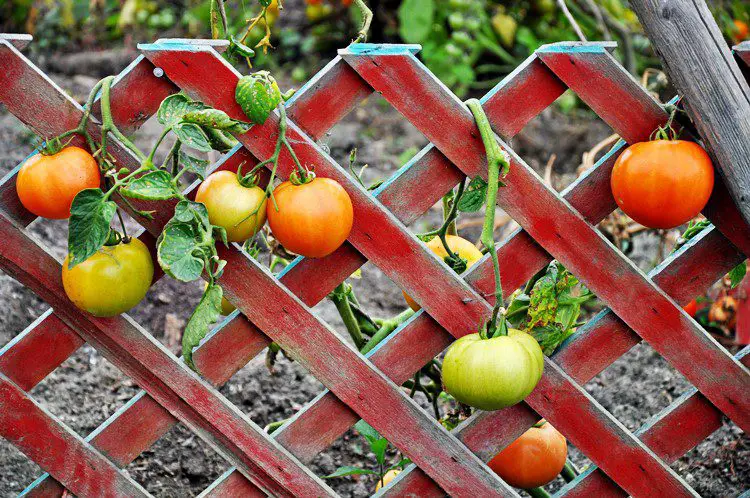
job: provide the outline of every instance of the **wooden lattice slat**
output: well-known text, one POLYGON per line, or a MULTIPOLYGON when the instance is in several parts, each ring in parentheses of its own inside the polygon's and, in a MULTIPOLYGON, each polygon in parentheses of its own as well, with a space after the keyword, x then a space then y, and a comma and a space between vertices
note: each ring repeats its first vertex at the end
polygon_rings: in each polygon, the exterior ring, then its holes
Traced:
MULTIPOLYGON (((120 337, 113 337, 60 297, 59 268, 6 219, 0 216, 0 266, 56 307, 0 351, 0 371, 18 383, 22 396, 80 346, 83 337, 147 389, 135 397, 78 446, 93 454, 98 447, 118 466, 125 466, 181 419, 240 469, 228 471, 204 493, 211 496, 258 495, 260 487, 282 494, 329 493, 289 452, 306 463, 363 416, 417 463, 383 491, 387 494, 413 492, 426 496, 447 491, 458 496, 515 494, 482 464, 544 415, 609 476, 594 467, 565 488, 565 493, 648 494, 690 495, 694 492, 667 465, 719 426, 719 412, 704 395, 742 427, 747 423, 747 369, 714 343, 667 296, 686 303, 745 257, 750 233, 720 184, 705 212, 716 226, 690 242, 646 278, 590 227, 615 209, 607 183, 621 143, 563 194, 567 202, 548 189, 515 154, 510 190, 501 192, 500 204, 524 227, 498 247, 507 292, 522 284, 555 255, 613 308, 592 319, 548 362, 544 379, 525 403, 495 413, 476 413, 450 436, 395 387, 456 338, 473 330, 491 309, 483 297, 492 291, 491 267, 487 257, 461 278, 453 274, 404 229, 461 179, 484 172, 483 148, 466 109, 413 58, 414 46, 381 48, 362 44, 344 51, 289 101, 290 132, 301 159, 346 186, 355 203, 355 226, 348 244, 322 260, 297 259, 278 277, 282 286, 254 262, 235 250, 222 251, 229 268, 223 280, 228 296, 252 321, 234 312, 195 351, 196 365, 215 386, 224 382, 274 339, 332 390, 317 397, 270 438, 249 423, 250 440, 226 431, 250 422, 224 411, 229 403, 204 384, 191 384, 195 378, 129 321, 118 318, 120 337), (313 143, 375 88, 433 142, 376 192, 376 202, 313 143), (641 340, 625 323, 634 328, 697 386, 641 430, 639 441, 579 387, 641 340), (368 259, 425 307, 363 360, 308 310, 368 259), (9 252, 14 244, 48 262, 33 268, 22 268, 9 252), (22 368, 36 349, 54 345, 53 353, 27 372, 22 368), (676 337, 704 356, 675 351, 676 337), (290 333, 290 329, 311 331, 312 344, 290 333), (193 394, 174 384, 165 372, 193 387, 193 394), (182 403, 202 397, 201 409, 194 411, 182 403), (591 254, 619 279, 591 265, 591 254), (270 452, 251 458, 248 443, 270 452), (271 462, 291 458, 290 468, 281 470, 271 462), (220 417, 196 422, 194 414, 220 417), (64 329, 60 340, 52 336, 55 327, 64 329), (637 294, 641 304, 622 303, 637 294), (564 228, 576 236, 561 237, 564 228)), ((665 113, 609 55, 607 44, 566 44, 541 48, 482 100, 495 130, 508 139, 570 87, 627 141, 641 140, 666 118, 665 113)), ((237 75, 210 45, 173 41, 141 47, 144 54, 125 71, 112 91, 117 124, 132 132, 154 113, 163 97, 179 88, 236 117, 243 117, 233 99, 237 75), (154 76, 154 63, 166 72, 165 79, 154 76)), ((0 100, 20 119, 42 134, 57 134, 82 111, 6 40, 0 37, 0 60, 8 69, 0 86, 0 100), (28 99, 17 99, 16 79, 32 91, 28 99)), ((269 154, 275 144, 276 118, 252 130, 213 168, 234 169, 242 160, 253 163, 269 154)), ((16 201, 13 172, 0 183, 0 208, 16 222, 26 225, 33 219, 16 201)), ((36 481, 26 492, 36 496, 60 496, 60 485, 48 477, 36 481)), ((170 205, 160 204, 157 219, 145 227, 155 235, 172 212, 170 205)), ((118 150, 120 165, 134 167, 133 158, 118 150)), ((70 489, 74 477, 50 468, 70 489)), ((291 169, 288 156, 281 163, 282 176, 291 169)), ((154 246, 148 231, 141 236, 154 246)))

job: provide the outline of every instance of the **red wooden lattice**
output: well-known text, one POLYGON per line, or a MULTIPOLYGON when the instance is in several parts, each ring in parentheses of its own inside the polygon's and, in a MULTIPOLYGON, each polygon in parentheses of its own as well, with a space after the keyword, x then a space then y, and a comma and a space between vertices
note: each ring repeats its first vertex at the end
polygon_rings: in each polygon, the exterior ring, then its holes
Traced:
MULTIPOLYGON (((24 491, 30 496, 60 496, 64 487, 79 496, 143 496, 147 492, 120 470, 179 422, 206 441, 234 466, 204 492, 203 496, 321 496, 335 493, 304 466, 362 417, 416 463, 380 493, 388 496, 516 496, 515 492, 483 464, 543 416, 596 464, 559 492, 565 495, 691 496, 696 494, 668 465, 720 427, 722 413, 744 430, 750 428, 750 379, 747 348, 734 359, 679 308, 750 255, 750 233, 720 182, 704 212, 714 225, 687 244, 646 277, 593 227, 616 207, 608 185, 611 168, 623 145, 647 139, 652 130, 666 121, 666 112, 610 55, 611 44, 573 43, 542 47, 481 101, 498 136, 511 138, 569 87, 624 139, 593 168, 558 196, 506 144, 513 166, 497 203, 523 227, 497 247, 505 290, 517 288, 555 257, 611 307, 588 322, 546 363, 543 379, 524 403, 496 412, 477 412, 450 434, 397 387, 458 337, 474 331, 491 311, 492 265, 487 258, 459 277, 432 254, 404 227, 426 211, 465 176, 486 176, 486 161, 481 139, 468 109, 414 57, 417 47, 356 45, 344 50, 288 102, 289 135, 302 162, 339 181, 354 200, 355 224, 347 243, 326 259, 297 259, 277 279, 235 247, 220 251, 228 263, 222 282, 229 300, 239 307, 197 348, 194 358, 202 379, 129 318, 97 319, 78 311, 63 294, 59 263, 29 238, 24 229, 33 219, 15 197, 15 169, 0 185, 0 267, 48 302, 52 307, 0 352, 0 433, 48 472, 24 491), (371 196, 315 143, 319 138, 374 90, 382 95, 432 142, 371 196), (31 399, 27 393, 86 341, 144 389, 84 440, 31 399), (424 307, 365 359, 309 310, 368 259, 424 307), (629 431, 580 387, 643 339, 696 386, 634 434, 629 431), (270 437, 215 390, 273 340, 330 389, 314 399, 270 437)), ((238 73, 219 56, 220 43, 167 40, 139 47, 143 54, 121 74, 111 92, 115 122, 127 134, 153 115, 165 96, 180 90, 241 120, 244 115, 233 99, 238 73)), ((83 110, 18 51, 27 38, 0 36, 0 103, 41 136, 53 136, 76 126, 83 110)), ((214 167, 225 170, 272 155, 279 121, 273 116, 265 125, 253 127, 214 167)), ((153 248, 154 238, 174 210, 160 202, 154 221, 145 223, 141 239, 153 248)), ((134 167, 138 161, 122 147, 111 150, 121 166, 134 167)), ((291 159, 282 154, 281 177, 292 171, 291 159)), ((750 55, 750 48, 737 47, 738 56, 750 55)))

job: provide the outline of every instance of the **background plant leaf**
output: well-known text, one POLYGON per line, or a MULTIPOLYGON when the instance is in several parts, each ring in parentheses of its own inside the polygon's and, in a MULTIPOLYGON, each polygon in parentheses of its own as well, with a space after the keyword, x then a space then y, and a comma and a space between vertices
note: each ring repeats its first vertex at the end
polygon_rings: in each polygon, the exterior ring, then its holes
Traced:
POLYGON ((349 476, 354 475, 368 475, 373 474, 377 475, 379 473, 372 470, 351 466, 343 466, 336 469, 333 473, 323 477, 325 479, 349 476))

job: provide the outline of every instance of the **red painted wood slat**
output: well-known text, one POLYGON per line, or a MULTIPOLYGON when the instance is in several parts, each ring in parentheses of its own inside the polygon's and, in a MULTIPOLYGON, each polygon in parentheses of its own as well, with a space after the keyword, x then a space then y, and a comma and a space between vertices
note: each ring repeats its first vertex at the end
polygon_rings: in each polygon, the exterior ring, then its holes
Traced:
POLYGON ((125 374, 132 378, 157 401, 235 465, 260 488, 281 496, 298 494, 320 496, 333 495, 332 491, 277 444, 227 400, 176 359, 156 340, 125 316, 106 319, 98 319, 78 310, 67 298, 62 287, 60 265, 30 239, 4 215, 0 215, 0 266, 6 273, 25 285, 54 307, 57 315, 125 374))
POLYGON ((142 487, 118 469, 71 430, 63 425, 3 374, 0 374, 0 435, 7 440, 43 468, 52 474, 78 496, 141 497, 150 496, 142 487))
MULTIPOLYGON (((675 366, 705 395, 743 429, 750 429, 750 399, 745 394, 750 391, 750 372, 732 357, 704 330, 696 324, 659 289, 646 279, 630 261, 615 252, 604 236, 590 226, 584 218, 540 181, 537 175, 504 144, 501 144, 511 157, 511 170, 506 180, 508 187, 503 189, 498 197, 498 203, 543 246, 575 274, 660 353, 675 366), (576 238, 563 236, 575 232, 576 238)), ((412 56, 356 56, 344 54, 344 58, 367 81, 402 113, 469 176, 486 176, 486 161, 484 149, 469 111, 451 94, 431 80, 421 64, 412 56), (451 123, 452 135, 447 138, 443 132, 447 123, 451 123), (400 88, 411 88, 411 93, 405 95, 400 88), (420 95, 420 102, 415 101, 412 95, 420 95)))

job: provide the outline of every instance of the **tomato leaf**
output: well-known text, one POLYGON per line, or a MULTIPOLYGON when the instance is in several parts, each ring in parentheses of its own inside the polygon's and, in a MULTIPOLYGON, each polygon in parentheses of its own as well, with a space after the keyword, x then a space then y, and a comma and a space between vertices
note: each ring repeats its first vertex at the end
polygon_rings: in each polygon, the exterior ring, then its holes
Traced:
POLYGON ((182 122, 193 123, 205 127, 237 133, 246 133, 253 124, 239 121, 232 118, 223 111, 217 109, 209 108, 200 110, 188 112, 182 117, 182 122))
POLYGON ((197 158, 181 150, 180 149, 179 156, 179 163, 188 170, 199 176, 201 179, 205 179, 206 175, 206 170, 209 164, 208 160, 197 158))
POLYGON ((210 325, 216 322, 221 315, 221 303, 223 295, 223 289, 218 285, 208 285, 199 303, 193 312, 187 324, 183 335, 182 344, 183 356, 187 365, 195 371, 195 366, 192 360, 192 351, 208 333, 210 325))
POLYGON ((206 206, 200 203, 188 201, 180 201, 175 208, 174 216, 166 225, 157 242, 157 258, 162 269, 169 275, 178 280, 185 281, 191 281, 199 278, 207 263, 215 253, 215 248, 213 236, 213 228, 209 221, 206 206))
POLYGON ((377 475, 379 473, 369 469, 365 469, 352 466, 344 466, 339 468, 331 474, 323 477, 325 479, 349 476, 354 475, 368 475, 373 474, 377 475))
POLYGON ((190 99, 182 93, 167 96, 162 102, 157 113, 157 118, 160 124, 167 126, 173 126, 178 124, 186 113, 208 108, 205 104, 190 99))
POLYGON ((385 453, 389 443, 386 438, 381 438, 371 443, 371 450, 375 455, 377 461, 379 465, 383 465, 385 461, 385 453))
POLYGON ((222 152, 226 152, 233 148, 238 142, 238 140, 228 132, 206 127, 201 128, 207 136, 210 144, 213 149, 222 152))
POLYGON ((111 223, 117 208, 115 203, 107 199, 101 189, 85 189, 78 193, 72 202, 68 236, 69 269, 84 261, 94 254, 107 242, 109 236, 111 223))
POLYGON ((737 266, 730 271, 728 275, 730 280, 731 288, 735 288, 741 283, 744 278, 746 274, 747 270, 746 262, 742 262, 737 266))
POLYGON ((480 177, 475 177, 469 184, 466 190, 459 201, 457 208, 459 211, 466 212, 474 212, 479 211, 484 204, 487 193, 487 183, 480 177))
POLYGON ((253 49, 242 43, 237 40, 234 36, 230 36, 230 45, 227 51, 230 55, 236 54, 242 57, 254 57, 255 53, 253 49))
POLYGON ((531 292, 528 313, 529 321, 528 328, 543 327, 554 321, 558 305, 556 288, 557 268, 555 265, 550 265, 548 273, 537 281, 531 292))
POLYGON ((364 437, 371 443, 379 439, 382 439, 382 436, 371 426, 365 421, 362 419, 355 424, 354 428, 364 437))
POLYGON ((173 130, 177 136, 182 142, 185 145, 199 151, 206 152, 213 150, 206 134, 201 127, 193 123, 179 123, 174 126, 173 130))
POLYGON ((124 187, 120 189, 119 193, 124 196, 134 198, 146 200, 167 200, 178 196, 174 186, 172 177, 167 171, 161 170, 152 171, 132 180, 124 187))

